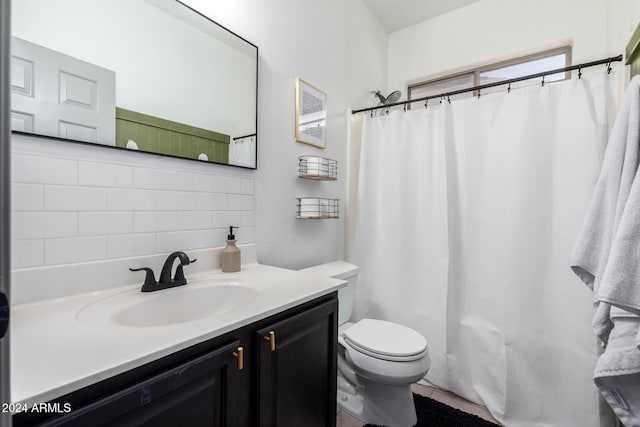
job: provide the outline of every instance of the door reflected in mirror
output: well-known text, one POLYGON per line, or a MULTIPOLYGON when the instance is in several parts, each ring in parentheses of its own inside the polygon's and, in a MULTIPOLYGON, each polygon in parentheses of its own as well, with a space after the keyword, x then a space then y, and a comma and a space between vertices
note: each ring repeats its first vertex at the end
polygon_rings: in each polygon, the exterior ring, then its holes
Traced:
POLYGON ((215 163, 256 168, 257 120, 257 47, 176 0, 19 0, 12 4, 12 51, 11 84, 12 127, 15 131, 215 163))

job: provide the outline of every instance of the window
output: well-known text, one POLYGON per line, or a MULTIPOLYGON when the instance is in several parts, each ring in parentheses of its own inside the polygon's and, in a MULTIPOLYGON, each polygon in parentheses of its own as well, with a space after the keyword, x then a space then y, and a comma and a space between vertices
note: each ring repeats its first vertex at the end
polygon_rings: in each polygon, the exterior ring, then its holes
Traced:
MULTIPOLYGON (((460 73, 410 85, 408 89, 408 99, 411 100, 490 83, 570 66, 571 62, 571 46, 564 47, 506 61, 470 70, 460 73)), ((559 81, 570 78, 570 72, 545 75, 545 82, 559 81)), ((512 88, 521 87, 541 83, 541 77, 511 84, 512 88)), ((452 99, 465 98, 477 96, 477 92, 467 92, 450 97, 452 99)), ((483 89, 482 94, 506 90, 504 85, 491 88, 483 89)))

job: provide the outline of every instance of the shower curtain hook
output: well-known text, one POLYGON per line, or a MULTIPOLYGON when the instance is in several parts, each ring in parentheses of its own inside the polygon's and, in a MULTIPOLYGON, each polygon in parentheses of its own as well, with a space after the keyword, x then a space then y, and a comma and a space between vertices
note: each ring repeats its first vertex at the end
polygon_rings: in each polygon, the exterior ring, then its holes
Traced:
POLYGON ((370 110, 370 116, 372 119, 373 115, 373 110, 374 109, 370 110))
POLYGON ((578 70, 578 79, 581 79, 582 74, 581 69, 580 67, 578 70))
POLYGON ((545 76, 543 73, 542 80, 542 87, 544 87, 545 81, 545 76))
POLYGON ((477 99, 479 100, 481 96, 481 91, 479 88, 478 93, 477 99))
POLYGON ((447 99, 449 104, 451 104, 451 100, 449 95, 447 95, 447 99))
POLYGON ((424 106, 426 110, 428 107, 428 99, 429 98, 425 99, 425 102, 424 106))
POLYGON ((403 109, 405 113, 407 110, 407 104, 405 104, 407 103, 403 104, 403 109))
POLYGON ((607 62, 606 67, 607 65, 607 74, 610 74, 612 69, 611 66, 611 62, 607 62))
POLYGON ((508 93, 510 93, 511 89, 511 82, 509 82, 508 85, 508 93))

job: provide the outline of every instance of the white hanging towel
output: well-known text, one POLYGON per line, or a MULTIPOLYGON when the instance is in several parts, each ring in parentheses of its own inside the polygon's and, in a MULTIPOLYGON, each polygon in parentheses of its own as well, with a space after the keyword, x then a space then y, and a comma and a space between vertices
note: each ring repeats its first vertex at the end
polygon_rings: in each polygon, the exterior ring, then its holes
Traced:
POLYGON ((585 221, 579 234, 571 258, 571 268, 593 290, 596 313, 593 324, 594 331, 606 346, 595 367, 594 380, 602 395, 626 427, 640 427, 640 175, 639 171, 640 157, 640 76, 635 76, 629 84, 624 96, 621 110, 616 118, 608 143, 601 171, 585 221))

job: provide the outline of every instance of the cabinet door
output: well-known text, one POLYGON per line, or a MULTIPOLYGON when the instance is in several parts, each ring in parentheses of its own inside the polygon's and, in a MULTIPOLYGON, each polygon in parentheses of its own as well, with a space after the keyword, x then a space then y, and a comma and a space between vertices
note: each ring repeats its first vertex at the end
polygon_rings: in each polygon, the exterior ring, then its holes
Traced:
POLYGON ((119 426, 237 426, 240 408, 238 407, 240 387, 239 382, 240 373, 237 359, 232 353, 238 354, 239 341, 230 344, 196 358, 80 408, 76 408, 65 416, 46 422, 46 426, 119 426))
POLYGON ((335 426, 336 418, 337 314, 337 299, 333 299, 320 305, 259 330, 257 334, 257 424, 262 427, 335 426))

